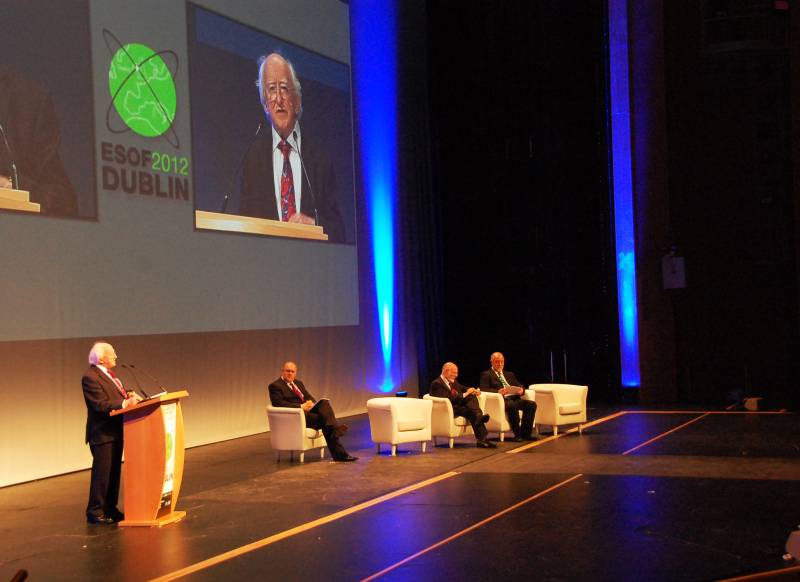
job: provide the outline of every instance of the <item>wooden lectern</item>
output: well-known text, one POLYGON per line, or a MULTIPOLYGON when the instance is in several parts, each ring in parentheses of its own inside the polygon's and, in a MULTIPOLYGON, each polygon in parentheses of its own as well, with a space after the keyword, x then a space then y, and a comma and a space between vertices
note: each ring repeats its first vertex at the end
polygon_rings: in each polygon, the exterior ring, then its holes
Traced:
POLYGON ((125 459, 123 467, 124 487, 124 507, 125 519, 117 524, 120 526, 162 526, 181 519, 187 514, 183 511, 175 511, 181 485, 184 461, 184 428, 180 403, 181 398, 188 396, 188 391, 182 390, 161 395, 142 402, 135 406, 113 411, 111 415, 124 414, 124 451, 125 459))
POLYGON ((0 188, 0 209, 16 210, 37 213, 41 212, 40 204, 36 203, 30 202, 29 192, 21 190, 17 190, 6 188, 0 188))

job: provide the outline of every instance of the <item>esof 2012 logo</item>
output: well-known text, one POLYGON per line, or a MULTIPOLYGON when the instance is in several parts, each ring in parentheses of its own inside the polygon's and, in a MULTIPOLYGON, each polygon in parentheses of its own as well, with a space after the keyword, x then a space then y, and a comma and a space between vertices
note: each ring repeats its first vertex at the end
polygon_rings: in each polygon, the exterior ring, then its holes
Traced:
MULTIPOLYGON (((130 131, 145 138, 164 139, 176 149, 180 148, 179 137, 173 126, 178 107, 178 102, 175 81, 178 65, 177 55, 171 50, 156 51, 142 43, 123 44, 107 29, 103 33, 111 57, 108 72, 108 91, 110 100, 106 115, 106 125, 110 132, 120 134, 130 131)), ((100 148, 103 190, 117 191, 189 201, 188 177, 190 162, 189 157, 103 141, 100 148)))

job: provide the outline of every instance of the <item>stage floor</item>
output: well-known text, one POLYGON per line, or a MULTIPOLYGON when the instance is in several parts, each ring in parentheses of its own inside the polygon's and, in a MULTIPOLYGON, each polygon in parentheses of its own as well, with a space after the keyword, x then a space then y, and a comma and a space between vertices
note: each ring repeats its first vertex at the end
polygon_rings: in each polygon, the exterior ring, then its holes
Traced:
POLYGON ((782 560, 786 539, 800 521, 800 416, 788 413, 592 408, 582 435, 573 430, 553 437, 545 432, 535 444, 500 443, 497 450, 476 449, 472 438, 457 439, 456 448, 404 445, 397 457, 374 451, 365 414, 346 419, 351 429, 342 441, 360 461, 338 465, 308 452, 305 464, 275 461, 268 433, 187 450, 183 490, 177 508, 187 512, 185 520, 160 528, 124 528, 86 525, 84 511, 90 473, 86 471, 0 489, 0 580, 9 580, 19 568, 29 570, 31 580, 361 580, 373 577, 384 580, 715 580, 780 569, 781 579, 800 579, 799 563, 782 560))

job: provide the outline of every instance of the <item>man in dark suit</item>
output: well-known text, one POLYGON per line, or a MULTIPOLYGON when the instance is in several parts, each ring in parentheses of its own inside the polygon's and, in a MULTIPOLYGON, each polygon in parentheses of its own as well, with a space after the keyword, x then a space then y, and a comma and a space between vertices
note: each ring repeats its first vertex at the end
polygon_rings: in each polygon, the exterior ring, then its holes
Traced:
POLYGON ((296 379, 297 367, 294 362, 288 361, 283 364, 280 377, 269 385, 269 395, 272 406, 281 407, 302 408, 305 414, 307 426, 322 431, 334 462, 353 462, 358 457, 350 456, 338 439, 349 429, 346 425, 338 423, 333 410, 328 399, 316 401, 305 387, 302 381, 296 379))
POLYGON ((59 124, 54 105, 51 98, 39 84, 6 67, 0 67, 0 150, 0 187, 30 191, 30 201, 41 204, 41 214, 57 216, 77 216, 77 198, 59 155, 60 135, 59 124))
POLYGON ((475 435, 477 448, 496 448, 495 444, 487 440, 488 432, 484 424, 489 420, 489 415, 483 414, 478 401, 480 390, 473 387, 466 388, 457 382, 458 370, 457 366, 452 362, 448 362, 443 365, 441 375, 432 382, 429 389, 429 394, 435 397, 448 398, 451 402, 453 408, 454 416, 463 416, 470 422, 475 435))
POLYGON ((87 410, 86 434, 85 439, 89 445, 93 458, 89 496, 86 512, 88 522, 92 524, 110 524, 123 520, 124 516, 117 507, 120 481, 121 462, 123 450, 123 423, 121 415, 109 416, 112 411, 133 406, 142 400, 135 392, 127 392, 122 383, 113 373, 117 358, 114 348, 108 343, 97 342, 92 347, 88 357, 90 366, 82 378, 82 387, 87 410))
POLYGON ((261 131, 245 158, 243 167, 239 210, 241 214, 281 221, 322 226, 330 241, 344 242, 344 225, 338 208, 335 175, 332 162, 311 139, 305 139, 300 129, 299 120, 302 114, 302 93, 300 83, 292 64, 278 53, 272 53, 259 60, 259 85, 261 102, 270 125, 270 131, 261 131))
POLYGON ((505 411, 513 432, 515 441, 520 442, 524 440, 537 440, 532 434, 534 417, 537 406, 535 402, 523 399, 524 389, 513 373, 509 371, 504 371, 504 355, 496 351, 490 357, 491 368, 481 373, 480 380, 480 389, 499 393, 504 396, 505 411), (520 412, 522 412, 522 421, 520 425, 520 412))

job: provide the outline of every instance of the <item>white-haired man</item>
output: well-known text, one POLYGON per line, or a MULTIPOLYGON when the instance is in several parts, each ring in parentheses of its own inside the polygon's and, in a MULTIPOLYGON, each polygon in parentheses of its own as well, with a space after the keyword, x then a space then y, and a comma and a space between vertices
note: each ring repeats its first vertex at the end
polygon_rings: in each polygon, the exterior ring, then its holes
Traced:
POLYGON ((457 382, 458 368, 453 362, 447 362, 443 365, 441 375, 432 382, 429 389, 429 395, 436 397, 448 398, 451 402, 454 416, 462 416, 469 421, 475 434, 477 448, 496 448, 495 444, 487 440, 488 431, 485 426, 490 417, 482 412, 478 399, 481 390, 473 387, 466 388, 457 382))
POLYGON ((113 369, 116 365, 117 357, 113 346, 104 342, 95 342, 88 355, 89 368, 82 377, 82 387, 87 410, 87 419, 85 440, 89 445, 93 458, 89 496, 86 511, 87 521, 92 524, 111 524, 123 520, 124 516, 117 508, 123 447, 123 424, 121 415, 109 416, 112 411, 135 405, 143 399, 136 393, 125 389, 121 381, 114 374, 113 369))
POLYGON ((240 214, 288 222, 321 225, 331 241, 344 243, 344 228, 337 202, 337 192, 333 165, 322 149, 311 140, 304 140, 299 123, 303 111, 301 86, 293 65, 277 52, 259 58, 259 76, 257 84, 263 109, 272 131, 261 131, 244 159, 240 204, 240 214))

